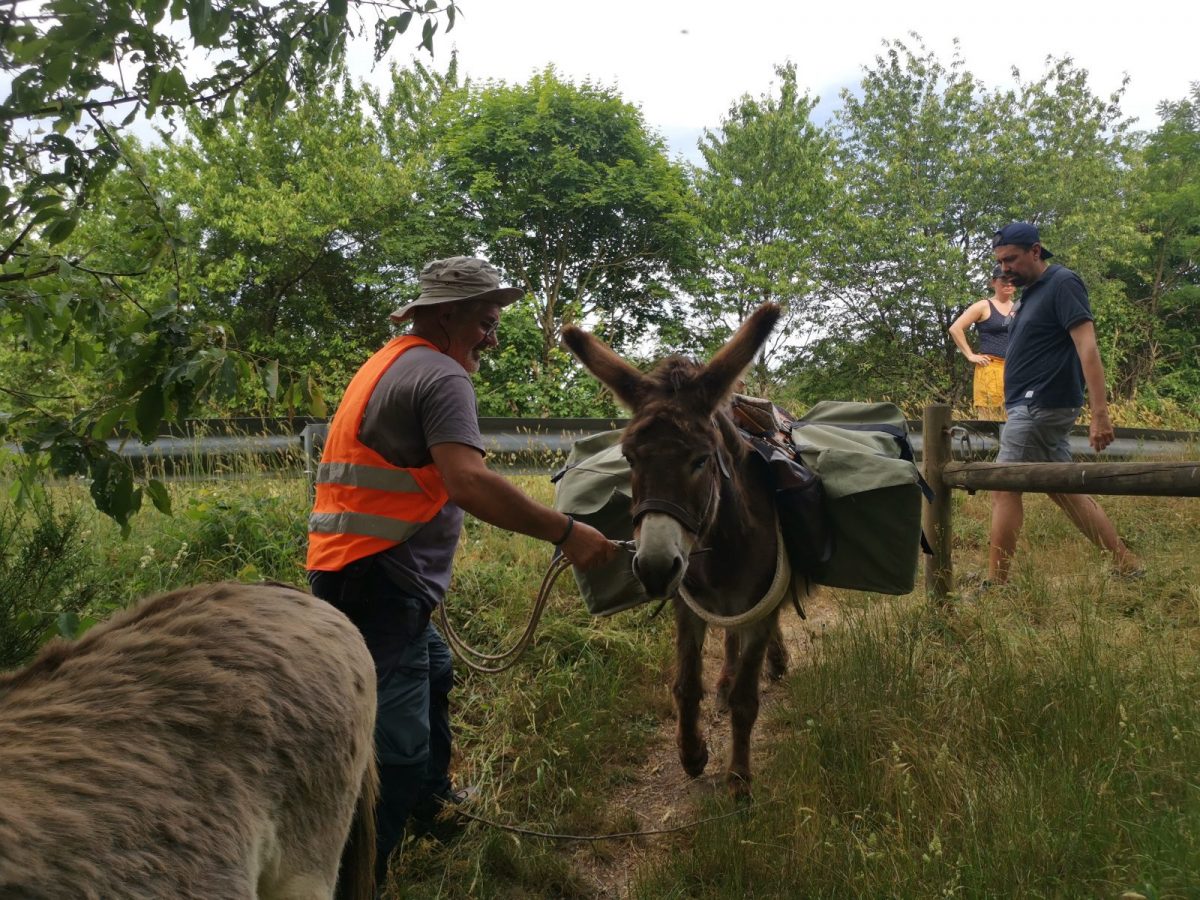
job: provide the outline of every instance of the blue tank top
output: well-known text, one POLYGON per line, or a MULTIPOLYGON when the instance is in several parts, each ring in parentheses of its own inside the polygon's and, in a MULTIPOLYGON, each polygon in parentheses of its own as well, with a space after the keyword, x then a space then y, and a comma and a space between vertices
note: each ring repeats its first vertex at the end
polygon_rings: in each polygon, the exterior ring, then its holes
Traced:
POLYGON ((1008 317, 1000 313, 988 298, 989 314, 987 318, 976 323, 975 327, 979 338, 979 354, 1001 358, 1005 357, 1008 345, 1009 337, 1008 317))

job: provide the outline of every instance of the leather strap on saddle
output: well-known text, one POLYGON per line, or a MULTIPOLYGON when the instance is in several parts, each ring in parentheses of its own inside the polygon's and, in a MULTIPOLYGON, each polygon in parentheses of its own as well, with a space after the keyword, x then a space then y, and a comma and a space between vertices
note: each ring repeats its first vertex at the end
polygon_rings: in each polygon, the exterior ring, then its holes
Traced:
POLYGON ((793 455, 792 450, 791 435, 792 419, 786 412, 766 399, 749 397, 741 394, 734 394, 731 400, 731 411, 735 424, 743 431, 793 455))

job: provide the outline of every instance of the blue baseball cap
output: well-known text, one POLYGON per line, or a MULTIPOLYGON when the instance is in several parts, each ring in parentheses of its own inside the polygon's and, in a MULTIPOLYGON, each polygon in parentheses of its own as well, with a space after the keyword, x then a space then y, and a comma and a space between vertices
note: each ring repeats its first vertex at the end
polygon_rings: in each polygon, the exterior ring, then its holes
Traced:
MULTIPOLYGON (((994 233, 993 240, 993 248, 1008 245, 1030 246, 1041 243, 1039 232, 1036 226, 1027 222, 1015 222, 1007 225, 994 233)), ((1052 257, 1054 255, 1045 247, 1041 245, 1041 255, 1043 259, 1052 257)))

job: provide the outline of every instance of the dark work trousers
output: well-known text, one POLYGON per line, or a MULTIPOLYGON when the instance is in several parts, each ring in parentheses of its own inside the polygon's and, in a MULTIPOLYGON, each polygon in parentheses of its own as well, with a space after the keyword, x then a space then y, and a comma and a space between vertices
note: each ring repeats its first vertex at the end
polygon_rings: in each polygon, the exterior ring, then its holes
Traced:
POLYGON ((347 615, 363 635, 376 666, 378 703, 375 740, 380 772, 380 796, 377 811, 377 883, 382 889, 389 855, 402 838, 406 822, 412 814, 430 820, 451 790, 448 768, 452 751, 448 696, 454 682, 449 648, 429 619, 429 613, 418 599, 406 595, 388 579, 373 557, 354 562, 338 572, 309 572, 312 592, 347 615))

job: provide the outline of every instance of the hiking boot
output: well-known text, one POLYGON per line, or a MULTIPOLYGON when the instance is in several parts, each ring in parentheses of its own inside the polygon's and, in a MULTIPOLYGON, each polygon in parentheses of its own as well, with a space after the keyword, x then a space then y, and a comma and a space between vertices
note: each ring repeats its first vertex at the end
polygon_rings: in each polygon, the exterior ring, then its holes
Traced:
POLYGON ((442 795, 433 796, 428 802, 420 804, 412 813, 406 826, 406 832, 414 837, 427 837, 441 844, 449 844, 461 836, 470 821, 469 817, 462 814, 458 808, 467 804, 479 792, 476 786, 468 786, 442 795))

